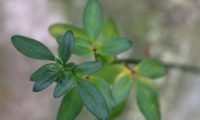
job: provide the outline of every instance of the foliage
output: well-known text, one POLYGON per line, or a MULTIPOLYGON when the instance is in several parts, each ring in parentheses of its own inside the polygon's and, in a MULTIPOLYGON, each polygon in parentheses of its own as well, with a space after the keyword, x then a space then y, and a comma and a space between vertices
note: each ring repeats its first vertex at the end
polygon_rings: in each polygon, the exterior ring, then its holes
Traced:
POLYGON ((130 39, 120 36, 114 20, 110 17, 104 21, 103 18, 100 2, 99 0, 89 0, 85 8, 83 18, 83 28, 67 24, 58 23, 49 27, 49 32, 56 40, 58 44, 58 57, 55 57, 49 49, 42 43, 30 38, 18 35, 16 35, 11 38, 13 44, 17 50, 26 56, 34 59, 45 60, 50 60, 51 62, 46 64, 41 67, 31 75, 30 80, 35 83, 33 87, 33 92, 39 92, 46 88, 55 82, 56 86, 54 92, 54 97, 57 98, 64 96, 57 115, 57 120, 74 120, 81 110, 83 105, 94 115, 101 120, 110 120, 118 116, 123 110, 134 82, 136 83, 136 89, 137 93, 136 97, 139 108, 146 118, 148 120, 161 120, 159 101, 158 95, 152 80, 161 77, 166 73, 165 66, 158 62, 157 60, 149 58, 142 60, 134 69, 126 64, 121 64, 117 65, 111 63, 117 59, 116 55, 126 51, 133 45, 130 39), (69 62, 72 54, 80 56, 91 57, 95 58, 91 61, 87 61, 79 64, 78 65, 72 62, 69 62))

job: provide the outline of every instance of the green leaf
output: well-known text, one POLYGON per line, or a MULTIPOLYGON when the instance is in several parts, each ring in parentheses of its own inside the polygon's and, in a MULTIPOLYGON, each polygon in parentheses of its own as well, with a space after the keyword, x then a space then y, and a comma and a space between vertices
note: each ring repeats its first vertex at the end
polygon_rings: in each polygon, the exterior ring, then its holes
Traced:
POLYGON ((116 106, 116 104, 114 98, 112 94, 112 91, 108 83, 106 83, 108 82, 100 78, 94 77, 93 78, 92 75, 90 80, 93 85, 99 90, 105 99, 109 109, 110 110, 116 106))
POLYGON ((104 65, 100 62, 96 61, 92 61, 88 62, 85 62, 78 65, 74 68, 74 72, 79 74, 83 74, 84 75, 85 74, 89 74, 94 73, 101 69, 103 66, 104 65))
POLYGON ((111 84, 113 84, 114 81, 117 75, 121 73, 125 68, 124 65, 119 64, 115 64, 109 65, 111 64, 105 64, 102 69, 101 69, 95 73, 91 74, 94 76, 99 77, 105 80, 111 84))
POLYGON ((40 42, 33 39, 18 35, 16 35, 11 38, 12 42, 12 43, 18 51, 22 53, 24 55, 31 58, 35 59, 46 60, 50 60, 54 61, 55 59, 54 55, 51 52, 45 45, 40 42))
POLYGON ((41 79, 38 79, 35 83, 33 87, 33 92, 39 92, 51 85, 55 80, 56 78, 56 73, 52 72, 48 72, 44 74, 43 75, 43 76, 39 78, 41 79))
POLYGON ((70 71, 77 65, 75 63, 69 62, 71 63, 67 63, 66 66, 67 70, 71 70, 70 71))
POLYGON ((91 46, 87 41, 77 38, 76 37, 73 51, 74 54, 81 56, 89 56, 93 55, 92 47, 91 46))
POLYGON ((38 81, 42 79, 43 79, 44 75, 49 74, 55 75, 54 74, 56 73, 57 69, 55 64, 53 63, 49 63, 51 64, 46 64, 41 67, 32 74, 30 78, 31 81, 38 81))
POLYGON ((89 84, 89 81, 81 79, 78 79, 77 82, 77 88, 81 97, 82 101, 83 99, 84 104, 88 109, 91 113, 92 113, 98 118, 101 120, 108 120, 109 114, 109 112, 108 107, 104 98, 98 90, 98 89, 94 87, 90 82, 89 84))
POLYGON ((111 120, 112 120, 120 115, 125 109, 127 102, 128 101, 126 101, 122 103, 114 107, 116 108, 112 109, 112 111, 110 111, 110 116, 111 120))
POLYGON ((112 38, 114 39, 107 40, 104 42, 100 48, 101 49, 97 52, 101 55, 110 56, 119 54, 128 50, 132 45, 132 43, 129 39, 125 38, 112 38))
POLYGON ((80 112, 82 108, 83 104, 79 94, 77 90, 74 88, 75 89, 70 90, 68 94, 65 95, 60 106, 59 110, 57 114, 57 120, 75 120, 75 119, 80 112))
POLYGON ((66 32, 62 41, 61 44, 60 44, 58 49, 60 58, 61 58, 64 63, 64 64, 68 61, 71 56, 72 50, 73 50, 74 42, 74 36, 71 30, 70 30, 66 32))
POLYGON ((75 79, 74 78, 73 74, 70 72, 66 73, 62 73, 57 79, 58 79, 58 82, 55 88, 54 93, 54 97, 57 98, 61 97, 61 96, 70 91, 74 84, 75 79))
POLYGON ((82 28, 79 28, 75 26, 66 24, 58 23, 56 24, 54 24, 49 27, 49 31, 52 36, 56 38, 60 37, 64 35, 66 31, 71 30, 74 34, 74 36, 82 39, 88 39, 88 38, 85 32, 82 28))
POLYGON ((151 78, 153 79, 161 77, 165 75, 166 74, 166 70, 165 66, 156 60, 154 59, 144 59, 142 62, 137 65, 136 70, 137 74, 142 76, 151 78))
POLYGON ((112 89, 113 95, 117 104, 118 105, 122 103, 126 100, 127 100, 128 97, 130 93, 132 86, 132 76, 130 74, 126 74, 122 73, 118 75, 114 84, 113 83, 112 89))
POLYGON ((140 79, 138 79, 137 82, 137 92, 136 99, 137 97, 137 102, 141 111, 146 118, 148 120, 161 120, 161 118, 159 104, 157 92, 152 84, 153 83, 148 83, 144 81, 143 81, 140 79))
POLYGON ((102 30, 102 35, 105 40, 110 40, 110 39, 119 37, 119 32, 116 25, 115 21, 111 18, 107 19, 104 23, 103 32, 102 30))
POLYGON ((88 36, 93 39, 97 39, 101 31, 102 23, 102 19, 101 6, 99 0, 89 0, 89 1, 86 6, 84 10, 83 22, 84 28, 85 29, 88 36))

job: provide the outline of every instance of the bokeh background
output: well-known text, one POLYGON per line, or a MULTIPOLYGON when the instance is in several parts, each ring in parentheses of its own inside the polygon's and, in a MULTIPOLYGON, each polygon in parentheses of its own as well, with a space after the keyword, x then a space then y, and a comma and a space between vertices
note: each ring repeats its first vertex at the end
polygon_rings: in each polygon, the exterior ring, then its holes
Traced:
MULTIPOLYGON (((61 99, 53 99, 52 93, 53 91, 53 86, 39 93, 33 93, 32 90, 33 83, 29 81, 29 75, 45 62, 32 60, 25 57, 15 50, 10 41, 11 36, 15 34, 19 34, 31 37, 39 40, 48 45, 54 53, 56 53, 57 45, 53 38, 49 35, 48 30, 49 25, 59 22, 65 23, 69 23, 81 26, 83 9, 87 1, 88 0, 0 0, 0 120, 56 120, 56 114, 61 99)), ((200 38, 200 0, 101 0, 105 17, 112 16, 116 21, 122 35, 131 38, 133 41, 133 48, 127 53, 120 56, 126 58, 140 58, 144 57, 145 48, 150 48, 152 56, 164 62, 195 66, 200 68, 200 38)), ((175 69, 170 69, 166 77, 157 80, 157 84, 160 89, 161 108, 163 120, 200 120, 200 74, 186 71, 177 68, 175 69)), ((125 112, 118 118, 115 120, 145 120, 139 111, 134 98, 135 94, 134 89, 132 90, 125 112)), ((92 115, 85 108, 76 120, 93 120, 92 115)), ((73 60, 80 62, 79 58, 74 57, 73 60)))

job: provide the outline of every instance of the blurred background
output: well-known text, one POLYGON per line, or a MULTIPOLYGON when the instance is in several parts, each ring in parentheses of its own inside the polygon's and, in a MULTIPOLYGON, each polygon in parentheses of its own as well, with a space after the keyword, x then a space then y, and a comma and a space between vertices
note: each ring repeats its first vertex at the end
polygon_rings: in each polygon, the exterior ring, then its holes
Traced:
MULTIPOLYGON (((29 75, 45 62, 30 59, 17 52, 11 43, 10 39, 13 34, 20 34, 34 38, 46 44, 56 54, 57 45, 53 38, 48 34, 48 28, 51 24, 59 22, 74 24, 78 26, 82 26, 82 13, 87 0, 0 0, 0 86, 0 120, 56 120, 56 115, 61 99, 53 99, 52 93, 53 91, 53 86, 39 93, 33 93, 32 90, 33 83, 29 81, 29 75)), ((128 53, 121 55, 124 58, 140 58, 144 57, 145 49, 149 48, 152 56, 167 63, 174 63, 193 66, 200 67, 200 53, 200 42, 199 38, 200 34, 200 0, 101 0, 104 14, 104 17, 112 16, 115 20, 122 36, 126 36, 132 39, 133 43, 133 48, 128 53)), ((166 77, 156 81, 160 89, 161 109, 163 120, 200 120, 200 74, 198 73, 185 71, 180 69, 170 69, 166 77)), ((134 97, 135 93, 133 89, 125 112, 118 118, 115 120, 145 120, 139 111, 134 97)), ((76 120, 93 120, 92 116, 85 108, 76 120)), ((74 60, 78 62, 80 61, 75 56, 74 60)))

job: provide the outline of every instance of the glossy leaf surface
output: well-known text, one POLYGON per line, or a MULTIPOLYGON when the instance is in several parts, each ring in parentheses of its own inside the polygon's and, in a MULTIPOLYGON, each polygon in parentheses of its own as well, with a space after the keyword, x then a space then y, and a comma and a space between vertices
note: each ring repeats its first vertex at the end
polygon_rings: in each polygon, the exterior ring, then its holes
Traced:
POLYGON ((49 63, 51 64, 46 64, 41 67, 32 74, 30 78, 31 81, 38 81, 40 80, 45 76, 43 75, 50 74, 54 75, 56 73, 57 69, 54 63, 49 63))
POLYGON ((108 83, 108 82, 100 78, 95 77, 91 77, 90 82, 91 80, 91 82, 101 93, 105 99, 109 109, 110 110, 116 106, 115 100, 112 94, 112 91, 109 84, 108 83))
POLYGON ((57 114, 57 120, 75 120, 75 119, 80 112, 83 106, 83 105, 82 101, 78 92, 74 87, 73 89, 69 91, 70 92, 66 94, 62 100, 62 102, 60 106, 59 110, 57 114))
POLYGON ((45 60, 50 60, 54 61, 55 59, 54 55, 52 53, 45 45, 40 42, 30 38, 18 35, 11 37, 12 41, 12 43, 18 51, 22 53, 22 54, 26 56, 34 59, 45 60))
POLYGON ((78 65, 74 68, 74 72, 75 72, 79 74, 89 74, 94 73, 101 69, 103 66, 104 65, 100 62, 96 61, 93 61, 89 62, 85 62, 78 65))
POLYGON ((58 49, 59 55, 63 62, 66 63, 69 59, 71 56, 74 45, 74 36, 72 32, 72 30, 71 32, 70 30, 66 32, 64 36, 62 42, 61 40, 61 44, 60 44, 58 49))
POLYGON ((104 98, 97 88, 94 87, 89 81, 81 79, 80 79, 78 80, 77 81, 77 88, 81 97, 82 101, 83 99, 84 104, 88 109, 89 111, 95 115, 95 116, 101 120, 108 120, 109 114, 109 112, 108 107, 104 98))
POLYGON ((60 97, 66 93, 70 91, 74 84, 75 79, 72 73, 70 72, 66 73, 62 73, 57 79, 58 79, 58 82, 55 88, 54 93, 54 97, 56 98, 60 97))

